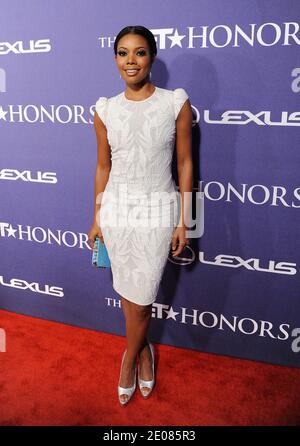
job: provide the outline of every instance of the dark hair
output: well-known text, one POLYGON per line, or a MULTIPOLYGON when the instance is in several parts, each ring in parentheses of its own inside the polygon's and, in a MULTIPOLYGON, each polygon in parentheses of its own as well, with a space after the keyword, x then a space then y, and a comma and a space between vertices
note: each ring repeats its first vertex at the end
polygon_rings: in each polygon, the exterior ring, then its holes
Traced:
POLYGON ((156 56, 157 52, 157 47, 155 39, 153 34, 150 30, 143 26, 127 26, 121 30, 118 34, 115 40, 114 45, 114 50, 115 56, 117 53, 117 46, 119 41, 124 35, 129 34, 137 34, 142 36, 147 40, 150 50, 151 57, 152 57, 156 56))

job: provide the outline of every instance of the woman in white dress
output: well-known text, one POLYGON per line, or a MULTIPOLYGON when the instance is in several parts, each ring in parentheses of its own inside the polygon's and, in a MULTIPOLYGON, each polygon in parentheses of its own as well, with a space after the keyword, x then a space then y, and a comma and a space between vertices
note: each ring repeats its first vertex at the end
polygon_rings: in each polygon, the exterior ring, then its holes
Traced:
POLYGON ((106 246, 110 260, 113 279, 113 287, 121 297, 121 303, 126 322, 127 349, 123 352, 118 388, 119 401, 122 406, 128 403, 136 388, 136 372, 138 359, 138 382, 141 393, 146 399, 154 387, 154 345, 147 340, 147 332, 151 318, 152 308, 171 248, 173 256, 178 256, 188 242, 186 235, 186 218, 190 203, 186 196, 191 196, 193 171, 191 149, 192 110, 187 93, 183 88, 169 90, 155 86, 150 82, 151 68, 157 53, 156 43, 152 32, 143 26, 129 26, 119 31, 114 44, 115 59, 120 75, 126 83, 126 91, 109 98, 102 96, 96 102, 94 124, 97 138, 98 156, 95 178, 95 204, 94 219, 88 235, 92 249, 97 234, 106 246), (171 166, 175 137, 176 143, 180 193, 176 191, 171 172, 171 166))

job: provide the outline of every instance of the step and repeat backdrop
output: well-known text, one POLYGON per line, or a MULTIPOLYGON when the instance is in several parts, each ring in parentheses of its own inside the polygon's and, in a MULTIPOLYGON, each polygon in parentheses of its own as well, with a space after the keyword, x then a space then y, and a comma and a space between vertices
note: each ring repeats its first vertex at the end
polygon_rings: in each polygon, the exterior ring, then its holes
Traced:
MULTIPOLYGON (((143 25, 150 29, 156 37, 158 54, 152 69, 151 83, 166 89, 185 88, 193 107, 194 217, 197 236, 178 258, 168 260, 156 301, 153 305, 149 337, 154 342, 218 354, 282 365, 300 367, 300 288, 298 267, 300 258, 300 2, 296 0, 201 0, 152 2, 105 0, 23 1, 1 1, 0 34, 0 301, 2 309, 72 325, 125 336, 125 324, 120 297, 112 287, 111 269, 94 268, 87 236, 93 218, 94 196, 94 178, 97 156, 96 137, 93 125, 95 103, 100 96, 112 97, 125 90, 126 86, 120 76, 114 59, 113 44, 118 31, 129 25, 143 25)), ((174 150, 173 174, 177 187, 176 155, 174 150)))

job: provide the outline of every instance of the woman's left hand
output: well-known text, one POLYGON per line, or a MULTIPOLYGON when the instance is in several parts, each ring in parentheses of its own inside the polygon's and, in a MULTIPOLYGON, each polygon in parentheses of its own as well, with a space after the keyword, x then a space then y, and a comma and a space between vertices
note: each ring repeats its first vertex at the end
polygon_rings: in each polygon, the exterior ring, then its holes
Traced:
POLYGON ((183 250, 185 246, 189 244, 189 240, 186 236, 186 228, 183 224, 183 226, 178 226, 175 230, 173 234, 171 243, 172 249, 172 256, 176 256, 180 254, 183 250))

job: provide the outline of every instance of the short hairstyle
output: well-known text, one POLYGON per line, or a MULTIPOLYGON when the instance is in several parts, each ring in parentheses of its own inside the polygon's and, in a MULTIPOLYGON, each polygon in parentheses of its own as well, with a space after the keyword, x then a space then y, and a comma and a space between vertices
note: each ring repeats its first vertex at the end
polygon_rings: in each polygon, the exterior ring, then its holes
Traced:
POLYGON ((137 34, 143 36, 147 41, 149 46, 151 57, 152 57, 156 56, 157 52, 157 47, 154 35, 153 34, 149 29, 143 26, 127 26, 121 30, 116 37, 114 44, 114 52, 116 56, 117 54, 117 48, 119 40, 125 35, 130 34, 137 34))

